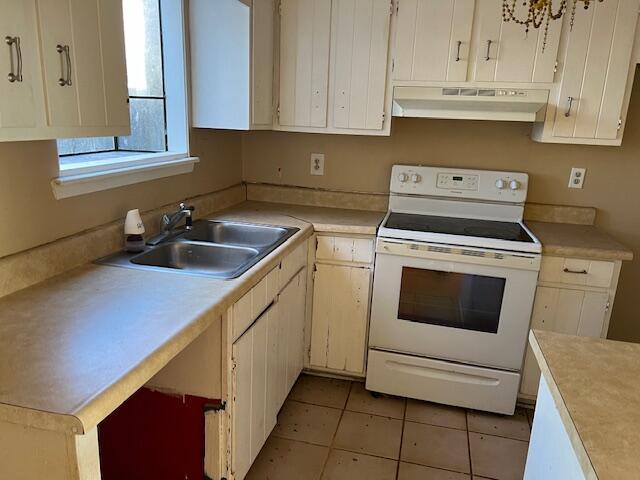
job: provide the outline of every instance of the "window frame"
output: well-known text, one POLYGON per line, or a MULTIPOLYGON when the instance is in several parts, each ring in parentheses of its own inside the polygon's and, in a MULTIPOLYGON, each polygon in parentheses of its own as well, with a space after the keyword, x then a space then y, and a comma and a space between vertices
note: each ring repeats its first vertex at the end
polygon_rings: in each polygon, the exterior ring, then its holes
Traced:
MULTIPOLYGON (((131 184, 163 177, 191 172, 199 159, 190 156, 189 145, 189 129, 190 123, 188 99, 186 36, 187 32, 185 9, 183 0, 160 0, 161 18, 161 33, 163 65, 172 65, 170 69, 163 68, 164 74, 166 141, 167 152, 141 153, 137 155, 114 155, 113 161, 105 162, 106 152, 74 155, 74 157, 87 160, 64 167, 58 160, 59 176, 51 181, 55 197, 59 199, 131 184)), ((121 152, 116 150, 114 154, 121 152)))

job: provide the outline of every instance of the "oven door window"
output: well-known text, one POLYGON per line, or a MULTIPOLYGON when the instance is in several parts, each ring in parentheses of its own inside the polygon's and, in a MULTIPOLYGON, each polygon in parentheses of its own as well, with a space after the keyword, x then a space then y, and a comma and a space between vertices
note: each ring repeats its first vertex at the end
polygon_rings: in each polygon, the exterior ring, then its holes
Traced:
POLYGON ((399 319, 408 321, 497 334, 506 280, 504 278, 403 267, 398 312, 399 319))

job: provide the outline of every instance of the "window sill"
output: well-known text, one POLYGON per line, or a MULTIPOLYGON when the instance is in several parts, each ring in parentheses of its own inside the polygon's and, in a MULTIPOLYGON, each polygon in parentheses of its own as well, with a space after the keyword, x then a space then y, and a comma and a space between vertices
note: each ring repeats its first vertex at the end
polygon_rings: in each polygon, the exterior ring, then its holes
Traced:
POLYGON ((60 176, 52 180, 51 185, 56 199, 62 199, 157 179, 192 172, 195 164, 199 162, 199 157, 189 157, 185 154, 162 153, 158 154, 140 155, 130 161, 114 163, 108 167, 102 166, 99 170, 89 167, 61 169, 60 176))

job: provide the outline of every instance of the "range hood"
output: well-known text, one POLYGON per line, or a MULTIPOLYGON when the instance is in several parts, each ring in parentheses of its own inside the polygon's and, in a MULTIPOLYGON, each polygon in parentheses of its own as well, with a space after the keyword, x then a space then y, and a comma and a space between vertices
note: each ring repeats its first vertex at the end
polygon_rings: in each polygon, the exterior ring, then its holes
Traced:
POLYGON ((393 107, 392 116, 449 119, 484 120, 533 122, 543 118, 549 95, 549 90, 533 89, 529 90, 525 89, 450 87, 407 87, 399 86, 394 88, 393 107))

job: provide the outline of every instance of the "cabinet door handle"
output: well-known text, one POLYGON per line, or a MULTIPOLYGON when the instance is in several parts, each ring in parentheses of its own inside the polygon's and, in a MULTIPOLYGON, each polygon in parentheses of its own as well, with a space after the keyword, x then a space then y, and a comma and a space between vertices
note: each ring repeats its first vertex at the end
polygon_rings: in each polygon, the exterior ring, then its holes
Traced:
POLYGON ((58 85, 62 87, 68 86, 72 86, 72 67, 70 53, 70 49, 69 45, 62 45, 58 44, 56 47, 56 51, 60 54, 61 68, 61 76, 58 81, 58 85))
POLYGON ((493 42, 492 40, 487 40, 487 45, 486 52, 485 61, 489 61, 491 60, 490 53, 493 42))
POLYGON ((457 41, 457 49, 455 61, 458 62, 462 59, 460 57, 460 53, 462 42, 462 41, 457 41))
POLYGON ((568 99, 567 109, 564 115, 566 117, 570 117, 571 115, 571 111, 573 102, 575 97, 569 96, 568 99))
POLYGON ((586 269, 580 270, 572 270, 568 268, 564 268, 563 270, 565 273, 576 274, 588 274, 588 272, 586 269))
POLYGON ((23 82, 23 74, 22 76, 23 65, 21 48, 20 37, 16 36, 15 37, 7 36, 5 38, 5 43, 9 46, 10 54, 10 72, 7 77, 10 83, 19 82, 23 82), (14 72, 14 66, 13 47, 15 47, 16 55, 16 68, 14 72))

